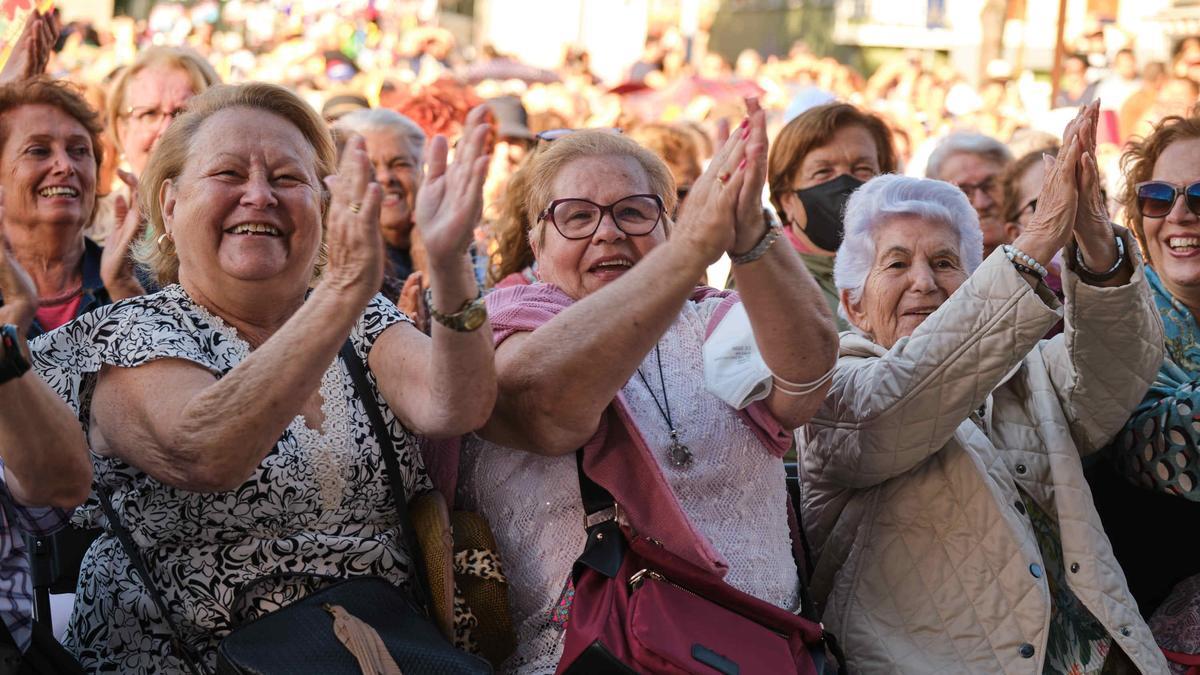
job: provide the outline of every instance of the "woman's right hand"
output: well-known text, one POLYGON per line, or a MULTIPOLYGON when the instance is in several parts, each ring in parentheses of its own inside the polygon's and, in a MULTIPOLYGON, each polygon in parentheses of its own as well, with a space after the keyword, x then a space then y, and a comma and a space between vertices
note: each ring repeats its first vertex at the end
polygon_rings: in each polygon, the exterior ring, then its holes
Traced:
POLYGON ((337 175, 325 178, 331 193, 325 236, 327 257, 321 285, 353 296, 364 304, 377 292, 382 284, 384 269, 384 249, 379 224, 382 190, 372 179, 372 171, 361 136, 354 135, 347 142, 337 175))
MULTIPOLYGON (((4 303, 0 307, 0 324, 14 324, 22 336, 27 335, 34 319, 39 304, 36 288, 31 278, 17 262, 9 247, 3 228, 0 226, 0 297, 4 303)), ((0 223, 3 223, 3 189, 0 187, 0 223)))
POLYGON ((1089 124, 1089 108, 1085 105, 1068 125, 1063 136, 1064 145, 1055 159, 1043 155, 1046 173, 1034 216, 1013 244, 1019 250, 1031 256, 1044 266, 1049 264, 1057 252, 1067 245, 1073 235, 1079 199, 1078 176, 1081 155, 1086 149, 1085 135, 1089 124))

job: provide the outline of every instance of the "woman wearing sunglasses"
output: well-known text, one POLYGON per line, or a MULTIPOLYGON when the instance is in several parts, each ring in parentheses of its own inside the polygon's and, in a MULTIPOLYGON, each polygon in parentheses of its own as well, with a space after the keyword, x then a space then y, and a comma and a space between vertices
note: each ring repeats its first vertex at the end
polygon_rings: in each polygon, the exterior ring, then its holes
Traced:
POLYGON ((1200 660, 1200 586, 1200 539, 1193 530, 1200 519, 1200 343, 1200 163, 1200 117, 1168 117, 1140 143, 1133 144, 1123 159, 1129 181, 1122 197, 1126 221, 1139 240, 1148 266, 1146 273, 1164 327, 1166 354, 1154 384, 1109 449, 1113 461, 1091 468, 1089 476, 1097 507, 1140 609, 1147 617, 1157 640, 1172 661, 1199 664, 1200 660))

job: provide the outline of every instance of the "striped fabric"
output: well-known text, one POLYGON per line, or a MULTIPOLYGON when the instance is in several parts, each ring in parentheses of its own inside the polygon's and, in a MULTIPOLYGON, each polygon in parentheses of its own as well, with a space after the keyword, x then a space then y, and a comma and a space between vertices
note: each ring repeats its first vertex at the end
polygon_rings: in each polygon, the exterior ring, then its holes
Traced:
MULTIPOLYGON (((69 512, 60 509, 23 507, 13 500, 4 482, 0 479, 0 618, 10 633, 16 645, 24 652, 31 642, 33 599, 29 563, 23 534, 27 532, 39 536, 51 534, 67 524, 69 512)), ((0 473, 4 465, 0 463, 0 473)))

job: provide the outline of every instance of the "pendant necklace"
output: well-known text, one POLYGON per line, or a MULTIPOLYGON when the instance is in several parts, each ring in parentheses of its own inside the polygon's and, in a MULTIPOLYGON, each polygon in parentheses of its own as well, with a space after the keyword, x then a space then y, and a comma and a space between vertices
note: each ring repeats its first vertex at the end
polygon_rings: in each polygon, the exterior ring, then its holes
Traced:
POLYGON ((684 469, 689 467, 693 460, 693 455, 689 448, 679 441, 679 431, 674 425, 669 406, 659 347, 656 343, 655 352, 660 382, 663 392, 663 400, 661 404, 639 367, 636 371, 668 425, 671 441, 667 451, 668 462, 677 469, 684 469))

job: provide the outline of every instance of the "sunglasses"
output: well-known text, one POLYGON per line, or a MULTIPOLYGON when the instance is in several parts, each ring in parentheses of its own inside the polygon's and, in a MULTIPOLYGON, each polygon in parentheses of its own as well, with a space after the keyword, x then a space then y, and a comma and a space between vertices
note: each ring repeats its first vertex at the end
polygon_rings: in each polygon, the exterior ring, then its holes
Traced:
POLYGON ((1164 217, 1170 213, 1181 193, 1184 195, 1187 208, 1192 214, 1200 216, 1200 181, 1192 183, 1186 186, 1179 186, 1163 181, 1147 181, 1136 184, 1136 203, 1139 214, 1143 217, 1156 218, 1164 217))
POLYGON ((561 128, 557 129, 552 129, 543 131, 536 134, 537 141, 550 142, 579 131, 601 131, 618 134, 623 134, 622 130, 618 128, 596 128, 582 129, 561 128))

